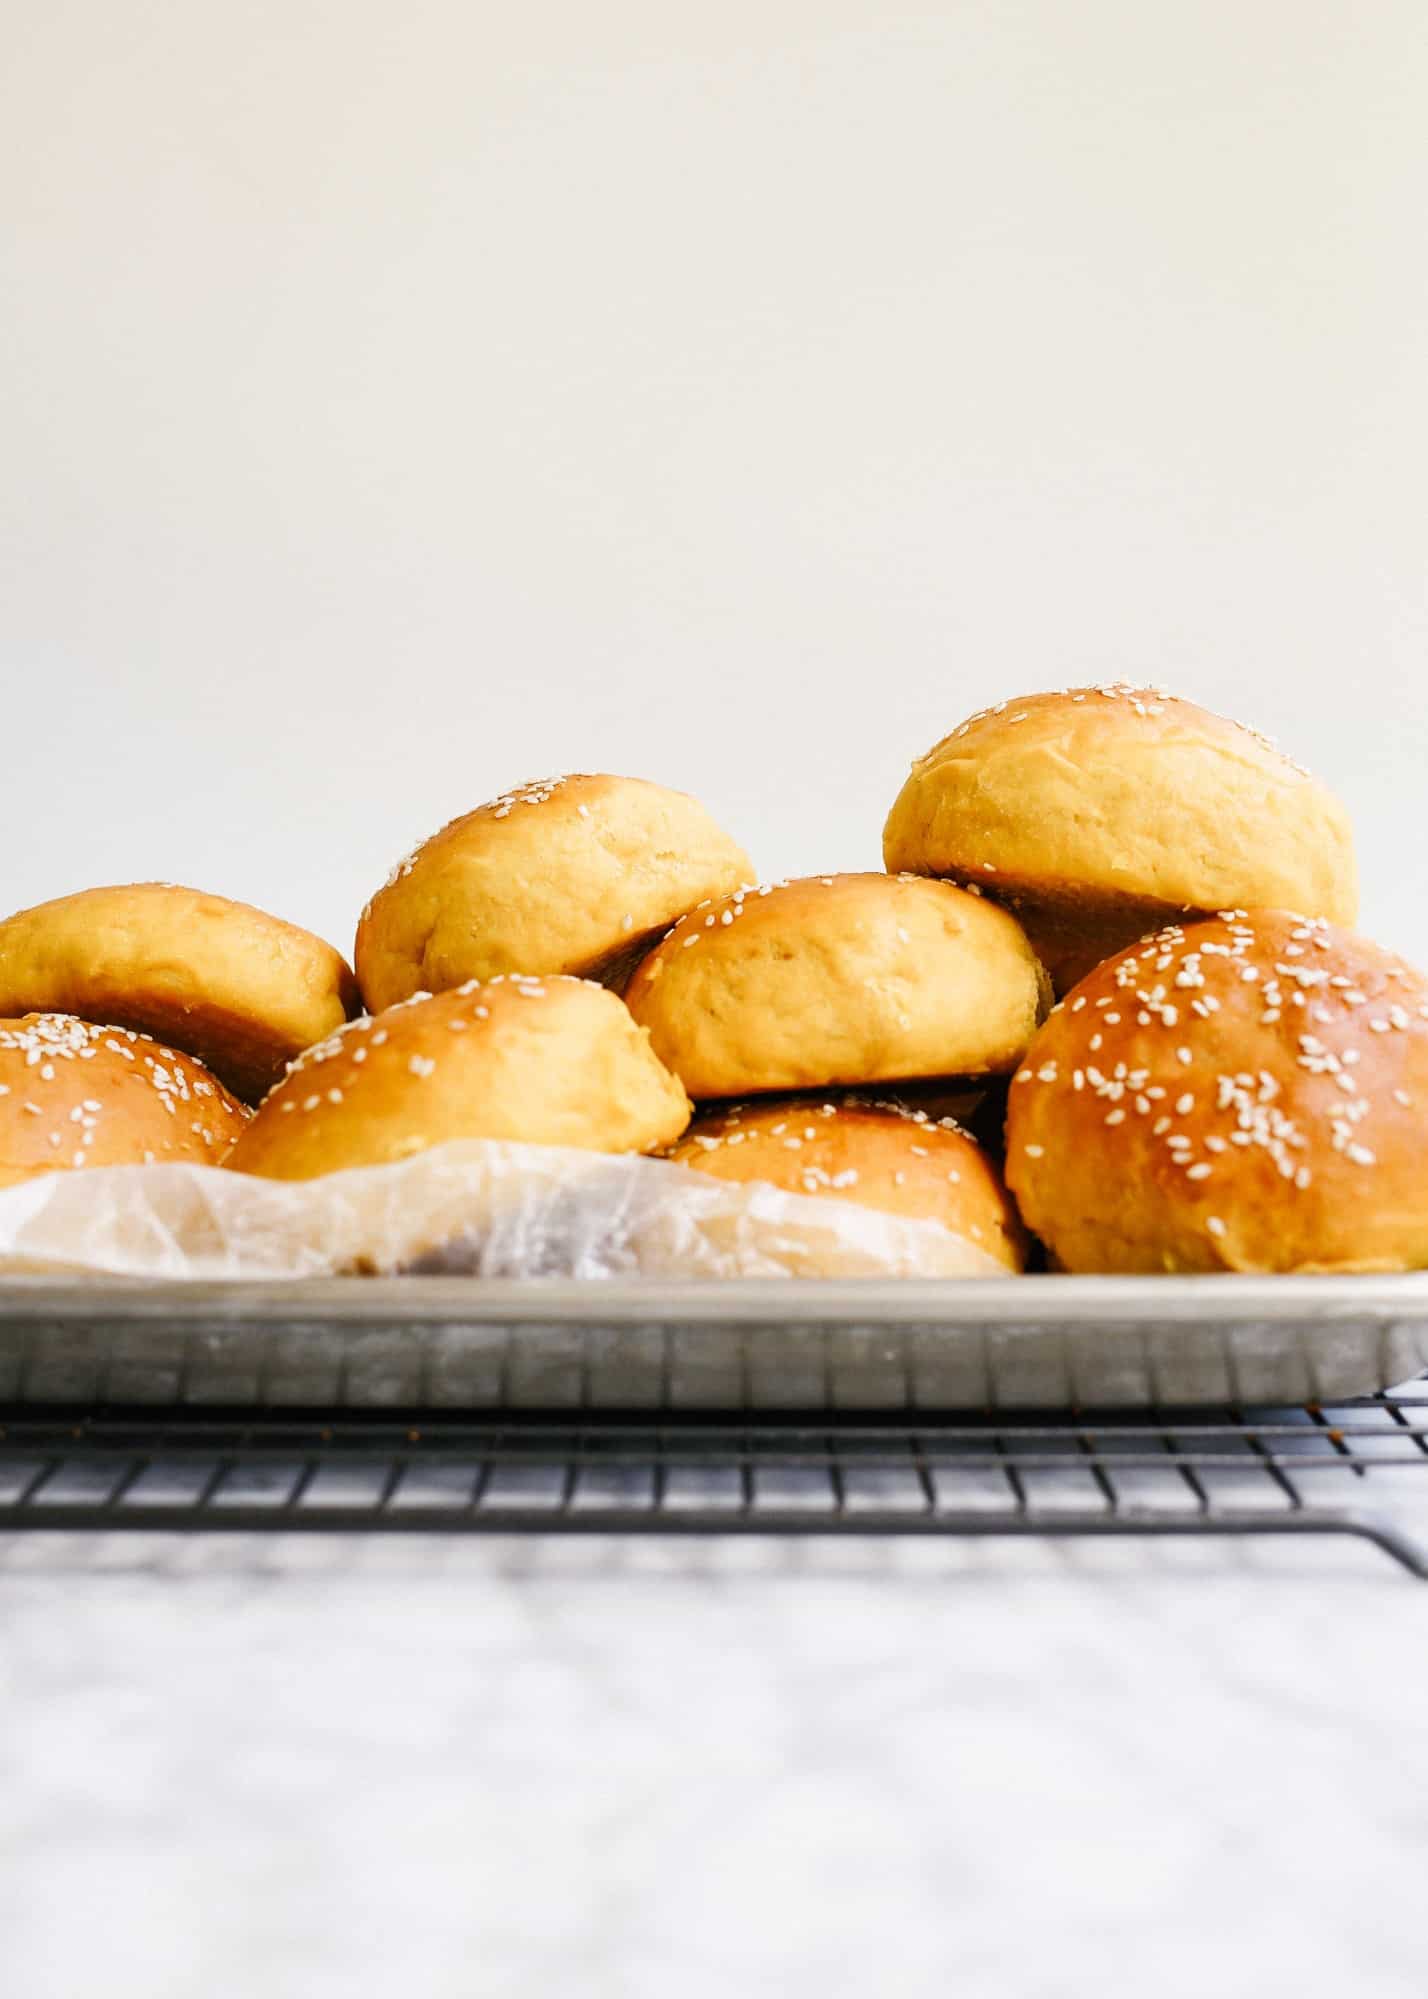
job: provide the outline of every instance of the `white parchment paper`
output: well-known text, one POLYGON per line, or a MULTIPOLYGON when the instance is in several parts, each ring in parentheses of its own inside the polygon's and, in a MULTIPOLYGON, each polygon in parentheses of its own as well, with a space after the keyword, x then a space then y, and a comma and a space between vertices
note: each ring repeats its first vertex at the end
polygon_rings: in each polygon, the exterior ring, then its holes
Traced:
POLYGON ((353 1170, 306 1182, 271 1181, 200 1166, 160 1165, 57 1172, 0 1192, 0 1272, 59 1272, 153 1279, 273 1278, 411 1271, 501 1277, 990 1276, 1007 1274, 982 1248, 934 1222, 907 1220, 847 1202, 787 1194, 766 1185, 733 1185, 665 1161, 484 1141, 464 1141, 429 1150, 397 1165, 353 1170))

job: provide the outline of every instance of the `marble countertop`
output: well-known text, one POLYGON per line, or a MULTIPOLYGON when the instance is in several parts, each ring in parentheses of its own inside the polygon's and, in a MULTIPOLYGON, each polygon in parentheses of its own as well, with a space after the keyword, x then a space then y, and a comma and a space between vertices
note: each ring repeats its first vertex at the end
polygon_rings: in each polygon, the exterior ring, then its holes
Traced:
POLYGON ((7 1995, 352 1999, 398 1991, 429 1999, 864 1994, 1050 1999, 1091 1994, 1419 1997, 1428 1981, 1428 1718, 1420 1689, 1428 1650, 1428 1593, 1371 1547, 1348 1542, 701 1542, 34 1534, 0 1539, 0 1927, 7 1995))

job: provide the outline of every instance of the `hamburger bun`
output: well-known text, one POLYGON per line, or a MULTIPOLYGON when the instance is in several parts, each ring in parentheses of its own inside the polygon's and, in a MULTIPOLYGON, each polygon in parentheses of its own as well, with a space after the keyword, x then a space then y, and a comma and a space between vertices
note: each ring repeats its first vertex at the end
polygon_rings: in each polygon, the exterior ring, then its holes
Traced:
POLYGON ((304 1180, 353 1167, 387 1164, 455 1139, 486 1138, 605 1152, 649 1152, 668 1146, 686 1128, 691 1108, 679 1084, 661 1065, 619 999, 596 984, 561 976, 543 979, 516 976, 463 986, 439 996, 419 995, 374 1017, 360 1017, 302 1055, 264 1103, 225 1162, 229 1169, 276 1179, 304 1180))
POLYGON ((1233 907, 1289 907, 1347 925, 1357 916, 1357 884, 1350 822, 1338 799, 1257 733, 1158 690, 1118 684, 1021 697, 971 717, 915 764, 887 819, 883 849, 887 868, 977 884, 1017 913, 1060 994, 1100 962, 1181 913, 1205 914, 1233 907))
POLYGON ((1318 921, 1274 910, 1172 927, 1096 969, 1055 1012, 1035 1039, 1010 1091, 1006 1174, 1025 1221, 1068 1272, 1400 1271, 1428 1265, 1428 1175, 1423 1170, 1428 1111, 1428 979, 1371 943, 1318 921))
POLYGON ((701 1113, 667 1156, 691 1168, 730 1182, 766 1182, 786 1192, 850 1202, 906 1218, 934 1221, 973 1244, 1011 1272, 1024 1268, 1024 1236, 998 1172, 978 1146, 949 1119, 936 1121, 893 1102, 854 1098, 829 1103, 803 1098, 782 1098, 711 1108, 701 1113))
POLYGON ((845 874, 764 885, 700 907, 682 919, 635 971, 625 994, 632 1014, 649 1031, 655 1051, 697 1100, 925 1077, 986 1075, 1013 1070, 1050 1002, 1045 976, 1017 922, 996 906, 948 883, 871 874, 845 874))
POLYGON ((197 1057, 240 1097, 255 1103, 277 1080, 298 1052, 331 1033, 358 1005, 354 976, 338 953, 313 935, 247 905, 172 884, 148 883, 86 890, 21 911, 0 924, 0 1014, 59 1011, 102 1025, 131 1028, 197 1057))
POLYGON ((513 973, 568 973, 616 986, 653 939, 701 899, 725 894, 753 876, 748 858, 692 797, 642 780, 606 775, 568 775, 524 785, 452 822, 403 861, 362 913, 354 958, 365 1003, 375 1012, 423 990, 439 992, 466 981, 513 973))
POLYGON ((248 1113, 200 1063, 141 1034, 53 1013, 34 1013, 0 1021, 0 1188, 45 1175, 91 1167, 156 1163, 217 1165, 246 1124, 248 1113))

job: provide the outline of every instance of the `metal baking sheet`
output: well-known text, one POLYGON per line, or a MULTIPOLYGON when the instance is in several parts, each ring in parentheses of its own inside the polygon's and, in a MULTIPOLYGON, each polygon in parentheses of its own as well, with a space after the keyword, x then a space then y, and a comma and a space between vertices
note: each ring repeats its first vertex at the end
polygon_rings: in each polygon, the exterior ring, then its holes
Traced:
POLYGON ((13 1278, 0 1282, 0 1402, 265 1409, 771 1411, 1113 1407, 1334 1402, 1392 1387, 1428 1367, 1428 1273, 1404 1276, 1136 1278, 1040 1277, 1012 1280, 691 1283, 423 1278, 148 1284, 13 1278))

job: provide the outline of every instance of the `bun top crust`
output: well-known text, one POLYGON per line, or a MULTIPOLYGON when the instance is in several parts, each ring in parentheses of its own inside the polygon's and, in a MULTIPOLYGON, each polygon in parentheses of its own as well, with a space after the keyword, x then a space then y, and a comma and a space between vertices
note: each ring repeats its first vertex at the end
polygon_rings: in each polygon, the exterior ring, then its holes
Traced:
POLYGON ((996 1168, 971 1138, 948 1119, 935 1120, 895 1103, 862 1098, 823 1103, 805 1098, 780 1098, 714 1108, 702 1113, 668 1155, 677 1162, 727 1181, 769 1183, 787 1192, 842 1200, 913 1219, 935 1221, 974 1244, 1010 1271, 1024 1268, 1025 1237, 996 1168))
POLYGON ((1014 1068, 1050 1001, 1045 976, 1017 922, 996 906, 945 882, 871 874, 844 874, 765 885, 692 910, 638 967, 625 993, 633 1016, 649 1029, 655 1050, 696 1099, 937 1076, 1000 1073, 1014 1068))
POLYGON ((617 996, 590 982, 558 976, 471 982, 440 996, 419 995, 376 1016, 357 1019, 300 1057, 265 1102, 224 1164, 234 1170, 280 1179, 307 1179, 351 1167, 386 1164, 454 1139, 482 1138, 610 1152, 652 1152, 673 1143, 688 1122, 691 1107, 677 1081, 663 1068, 617 996))
POLYGON ((197 1057, 241 1097, 256 1102, 301 1050, 332 1032, 357 1006, 356 982, 342 957, 322 940, 255 907, 173 884, 146 883, 89 889, 21 911, 0 924, 0 1013, 65 1012, 99 1024, 132 1028, 197 1057))
POLYGON ((1035 1039, 1009 1093, 1006 1175, 1028 1224, 1070 1271, 1191 1271, 1402 1270, 1428 1265, 1428 1191, 1423 1138, 1428 1107, 1428 980, 1392 955, 1326 923, 1275 910, 1172 927, 1100 967, 1056 1010, 1035 1039))
POLYGON ((359 981, 368 1007, 380 1010, 420 990, 441 991, 468 980, 512 973, 570 973, 614 984, 654 937, 702 898, 725 894, 753 876, 749 859, 693 797, 642 780, 606 775, 565 775, 521 786, 451 822, 401 862, 361 915, 355 953, 359 981))
POLYGON ((1293 908, 1346 925, 1357 916, 1357 880, 1350 823, 1340 801, 1263 737, 1159 689, 1119 684, 1018 697, 968 719, 915 764, 885 824, 884 852, 887 868, 981 882, 988 892, 1025 911, 1030 933, 1059 976, 1058 949, 1041 938, 1033 912, 1051 906, 1066 926, 1125 905, 1126 944, 1172 912, 1251 907, 1293 908))
POLYGON ((0 1021, 0 1187, 45 1174, 101 1166, 171 1163, 218 1165, 248 1119, 246 1111, 199 1062, 133 1031, 98 1025, 60 1014, 36 1013, 0 1021))

